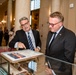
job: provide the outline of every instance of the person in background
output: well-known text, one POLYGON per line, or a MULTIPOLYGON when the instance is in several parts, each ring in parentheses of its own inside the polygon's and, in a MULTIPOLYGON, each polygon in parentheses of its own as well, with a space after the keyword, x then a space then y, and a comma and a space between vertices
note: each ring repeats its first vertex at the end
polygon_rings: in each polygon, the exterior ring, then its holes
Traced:
MULTIPOLYGON (((68 29, 64 27, 63 22, 64 22, 64 18, 62 14, 59 12, 52 12, 54 13, 50 14, 48 24, 50 31, 48 33, 46 47, 45 55, 49 57, 51 57, 64 61, 71 63, 74 63, 75 50, 76 40, 75 33, 68 29)), ((48 58, 46 58, 46 62, 48 62, 49 61, 53 70, 57 70, 55 71, 56 75, 72 75, 72 65, 71 65, 61 62, 54 60, 54 61, 48 58)))
POLYGON ((2 42, 3 34, 2 27, 0 27, 0 46, 2 46, 2 42))
POLYGON ((34 24, 34 28, 32 28, 39 31, 38 26, 37 24, 36 24, 34 24))
POLYGON ((9 42, 13 39, 14 35, 14 28, 13 26, 9 32, 9 42))
POLYGON ((13 48, 17 48, 22 50, 23 49, 30 49, 29 41, 28 36, 29 35, 30 35, 32 43, 34 48, 32 49, 35 51, 40 51, 41 47, 41 44, 40 35, 38 31, 34 30, 31 29, 29 21, 27 17, 21 17, 23 18, 19 19, 19 22, 22 28, 21 30, 16 31, 14 38, 9 42, 9 47, 13 48))
POLYGON ((5 27, 4 30, 4 37, 6 45, 7 47, 9 40, 9 33, 7 27, 5 27))

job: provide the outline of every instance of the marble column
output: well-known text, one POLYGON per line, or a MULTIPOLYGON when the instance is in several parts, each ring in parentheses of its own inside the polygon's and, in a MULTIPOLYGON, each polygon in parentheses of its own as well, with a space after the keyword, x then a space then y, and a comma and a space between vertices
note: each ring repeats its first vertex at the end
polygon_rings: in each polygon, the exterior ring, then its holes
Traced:
POLYGON ((12 16, 12 0, 8 0, 8 4, 7 17, 7 29, 10 30, 11 28, 12 16))
POLYGON ((51 6, 50 2, 51 4, 51 0, 40 0, 41 2, 40 3, 41 7, 40 5, 39 19, 39 28, 40 36, 42 44, 42 46, 41 50, 44 54, 45 52, 46 47, 45 49, 46 46, 46 42, 47 36, 49 29, 47 23, 49 15, 49 13, 51 9, 50 6, 51 6), (50 9, 50 10, 49 11, 49 9, 50 9))
POLYGON ((16 2, 15 6, 16 4, 15 9, 15 31, 20 29, 19 19, 24 16, 28 17, 30 20, 30 1, 32 0, 16 0, 16 2))
POLYGON ((60 11, 60 0, 52 0, 52 9, 51 7, 52 11, 52 12, 59 11, 60 11))

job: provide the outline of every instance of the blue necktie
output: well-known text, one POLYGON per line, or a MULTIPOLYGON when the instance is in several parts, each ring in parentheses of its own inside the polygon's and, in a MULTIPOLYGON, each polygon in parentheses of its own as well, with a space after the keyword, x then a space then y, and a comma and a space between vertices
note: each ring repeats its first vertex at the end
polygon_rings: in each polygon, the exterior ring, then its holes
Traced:
POLYGON ((32 50, 34 50, 34 46, 33 46, 31 38, 29 34, 29 31, 28 33, 28 38, 29 48, 32 50))
POLYGON ((52 40, 51 43, 52 44, 55 38, 56 34, 56 32, 54 32, 53 35, 54 35, 52 40))

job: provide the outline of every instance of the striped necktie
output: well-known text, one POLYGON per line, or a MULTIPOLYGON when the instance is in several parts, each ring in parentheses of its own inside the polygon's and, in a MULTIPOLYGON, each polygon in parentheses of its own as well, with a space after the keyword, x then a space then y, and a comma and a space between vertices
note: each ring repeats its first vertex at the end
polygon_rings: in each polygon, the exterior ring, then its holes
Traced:
POLYGON ((29 48, 32 50, 34 50, 34 46, 33 46, 31 38, 29 34, 30 34, 28 31, 28 38, 29 48))

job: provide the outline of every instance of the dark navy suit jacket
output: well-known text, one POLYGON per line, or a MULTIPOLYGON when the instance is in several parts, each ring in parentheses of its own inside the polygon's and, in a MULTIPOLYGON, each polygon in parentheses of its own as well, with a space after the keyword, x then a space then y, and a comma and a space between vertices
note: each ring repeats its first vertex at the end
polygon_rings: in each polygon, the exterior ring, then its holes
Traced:
POLYGON ((75 34, 71 31, 67 29, 66 29, 64 26, 54 40, 51 46, 49 48, 49 42, 52 36, 52 33, 49 31, 47 38, 46 49, 45 53, 46 57, 46 61, 49 61, 51 65, 53 70, 54 70, 57 75, 72 75, 72 65, 67 64, 60 61, 54 59, 53 61, 50 57, 57 58, 58 59, 72 63, 74 62, 75 48, 76 43, 76 39, 75 34))
POLYGON ((47 39, 46 49, 46 53, 44 53, 48 56, 54 57, 59 59, 64 60, 68 62, 73 62, 74 61, 75 47, 76 41, 75 34, 71 31, 63 27, 62 29, 56 37, 51 46, 52 47, 48 47, 50 39, 51 39, 52 35, 53 34, 49 31, 47 39))
MULTIPOLYGON (((16 30, 16 34, 14 38, 10 41, 9 46, 9 47, 14 48, 14 46, 16 42, 20 42, 24 43, 24 44, 26 47, 26 49, 29 49, 29 46, 26 33, 22 30, 18 30, 17 32, 16 30)), ((37 46, 41 47, 41 43, 40 36, 39 32, 35 30, 32 30, 35 40, 36 46, 37 46)))

